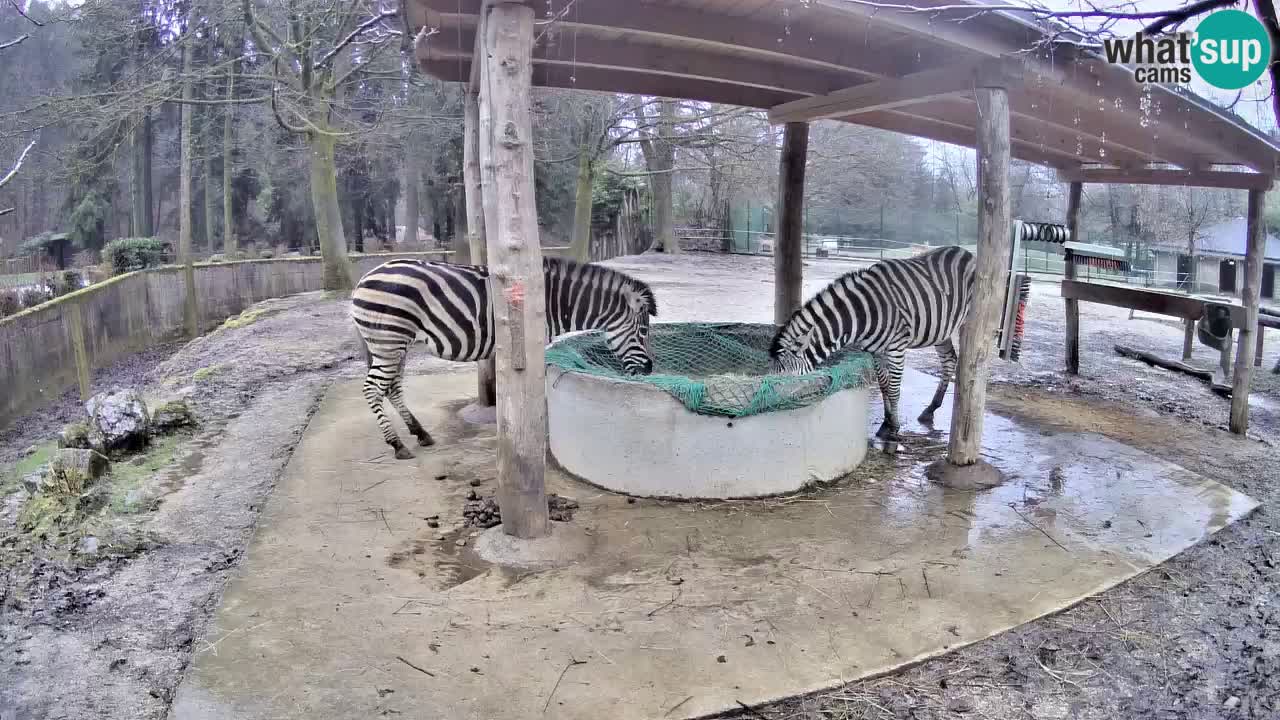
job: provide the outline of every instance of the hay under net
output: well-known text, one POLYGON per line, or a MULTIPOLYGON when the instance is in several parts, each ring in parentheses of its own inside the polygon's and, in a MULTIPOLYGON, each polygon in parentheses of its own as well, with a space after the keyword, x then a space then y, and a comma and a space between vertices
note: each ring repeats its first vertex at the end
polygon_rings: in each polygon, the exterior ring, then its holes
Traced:
POLYGON ((546 362, 563 370, 653 385, 675 396, 688 410, 699 414, 734 418, 807 406, 844 389, 866 385, 873 376, 873 359, 868 353, 852 351, 840 352, 812 372, 802 375, 770 374, 768 352, 776 328, 772 325, 733 323, 665 323, 652 326, 649 337, 654 358, 654 372, 646 376, 627 375, 620 362, 607 347, 603 332, 589 332, 561 339, 546 350, 546 362))

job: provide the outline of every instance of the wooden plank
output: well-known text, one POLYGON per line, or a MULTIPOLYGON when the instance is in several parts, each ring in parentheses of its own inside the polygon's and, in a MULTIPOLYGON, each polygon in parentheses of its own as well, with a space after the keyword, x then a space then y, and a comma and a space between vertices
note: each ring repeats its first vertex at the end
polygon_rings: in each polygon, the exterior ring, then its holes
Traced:
POLYGON ((1182 362, 1167 360, 1153 353, 1142 351, 1125 346, 1116 344, 1113 349, 1120 355, 1131 359, 1138 360, 1150 365, 1189 375, 1206 382, 1212 383, 1214 379, 1214 373, 1182 362))
MULTIPOLYGON (((479 82, 466 93, 464 111, 464 160, 463 173, 469 248, 472 265, 487 265, 487 257, 479 151, 479 82)), ((477 406, 492 407, 496 402, 495 373, 495 361, 492 355, 477 363, 477 406)))
POLYGON ((776 245, 774 253, 775 285, 775 324, 782 326, 801 305, 803 265, 803 216, 805 176, 809 131, 808 123, 790 122, 785 125, 779 170, 778 211, 776 245))
MULTIPOLYGON (((1065 357, 1066 372, 1070 374, 1078 374, 1080 357, 1079 346, 1079 305, 1076 299, 1065 299, 1066 322, 1065 357)), ((1066 225, 1073 241, 1077 236, 1082 197, 1082 183, 1074 182, 1069 185, 1066 225)), ((1071 255, 1071 250, 1064 252, 1064 277, 1068 280, 1074 280, 1076 275, 1076 267, 1071 255)))
POLYGON ((1065 279, 1061 283, 1061 294, 1063 298, 1096 303, 1193 320, 1198 320, 1203 314, 1204 302, 1197 298, 1143 289, 1065 279))
POLYGON ((490 269, 490 301, 494 309, 496 374, 501 392, 496 400, 498 495, 505 533, 521 538, 544 537, 550 530, 544 481, 547 434, 544 349, 546 336, 544 282, 536 212, 530 105, 533 33, 533 9, 524 5, 502 3, 489 7, 485 27, 479 101, 481 174, 484 197, 487 256, 490 269))
POLYGON ((1265 201, 1265 190, 1258 189, 1249 191, 1247 217, 1247 245, 1243 288, 1240 293, 1246 319, 1239 329, 1238 347, 1232 382, 1232 404, 1229 425, 1231 433, 1244 435, 1248 427, 1248 401, 1253 371, 1254 333, 1260 333, 1258 326, 1258 310, 1266 237, 1263 216, 1265 201))
POLYGON ((977 264, 974 292, 967 318, 960 331, 959 354, 955 382, 955 395, 947 460, 952 467, 974 465, 980 458, 988 365, 994 332, 999 318, 1006 272, 1005 264, 1012 239, 1008 173, 1011 156, 1008 97, 1006 89, 985 87, 976 91, 979 113, 977 143, 978 227, 977 264))
POLYGON ((1007 86, 1021 82, 1022 63, 1009 59, 999 59, 995 61, 986 61, 967 66, 937 68, 900 77, 885 79, 839 90, 820 96, 789 102, 770 109, 769 118, 771 123, 799 122, 850 116, 862 113, 916 104, 948 96, 972 93, 980 79, 1007 86))
MULTIPOLYGON (((935 119, 918 117, 902 111, 883 111, 857 115, 850 119, 854 123, 965 147, 973 147, 976 135, 972 127, 935 119)), ((1033 141, 1022 141, 1012 139, 1012 156, 1018 159, 1060 169, 1078 166, 1078 157, 1073 153, 1066 153, 1033 141)))
POLYGON ((1162 168, 1082 168, 1058 173, 1061 181, 1109 184, 1133 184, 1175 186, 1189 186, 1215 188, 1256 190, 1268 190, 1275 180, 1270 176, 1252 172, 1211 170, 1189 170, 1162 168))

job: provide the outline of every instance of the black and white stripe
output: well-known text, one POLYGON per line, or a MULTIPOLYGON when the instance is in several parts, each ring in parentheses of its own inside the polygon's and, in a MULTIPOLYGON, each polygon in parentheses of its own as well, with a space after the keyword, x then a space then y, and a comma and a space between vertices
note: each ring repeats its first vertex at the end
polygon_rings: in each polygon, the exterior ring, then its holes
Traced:
POLYGON ((808 301, 779 330, 769 351, 774 372, 802 373, 810 371, 835 352, 851 347, 875 354, 878 380, 884 398, 885 418, 876 435, 883 438, 896 437, 899 422, 897 410, 906 349, 934 346, 942 362, 942 378, 931 402, 918 419, 923 423, 931 423, 955 371, 957 357, 952 338, 967 314, 972 296, 975 267, 974 255, 962 248, 953 246, 933 250, 912 258, 884 261, 840 277, 808 301))
MULTIPOLYGON (((401 385, 404 365, 410 344, 422 340, 436 357, 457 361, 480 361, 492 355, 494 343, 494 320, 488 292, 488 267, 395 259, 372 270, 361 279, 353 292, 351 313, 364 344, 368 369, 363 391, 387 442, 401 459, 412 457, 383 411, 382 400, 385 395, 422 446, 432 445, 432 437, 404 404, 401 385)), ((649 318, 657 314, 655 297, 647 285, 617 271, 599 266, 543 257, 548 339, 577 330, 603 330, 609 347, 631 374, 652 372, 652 359, 648 345, 649 318)))

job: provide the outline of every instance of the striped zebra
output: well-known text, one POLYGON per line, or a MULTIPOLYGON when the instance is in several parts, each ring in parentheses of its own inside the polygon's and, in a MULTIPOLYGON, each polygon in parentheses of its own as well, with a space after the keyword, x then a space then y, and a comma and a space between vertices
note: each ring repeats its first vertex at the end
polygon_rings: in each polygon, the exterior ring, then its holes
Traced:
MULTIPOLYGON (((413 458, 384 413, 382 400, 386 396, 421 446, 431 446, 435 441, 405 405, 402 393, 402 374, 409 346, 420 339, 434 355, 449 361, 480 361, 491 356, 494 345, 494 320, 489 300, 487 267, 407 260, 391 260, 363 276, 353 291, 351 313, 363 343, 368 370, 362 391, 388 443, 399 460, 413 458)), ((649 317, 658 315, 654 295, 646 284, 617 271, 599 266, 543 257, 548 339, 570 331, 598 329, 605 332, 608 345, 630 374, 648 374, 653 368, 648 343, 649 317)))
POLYGON ((952 337, 965 318, 972 297, 975 262, 971 252, 954 246, 936 249, 908 259, 886 260, 840 277, 804 304, 777 332, 770 348, 771 366, 774 372, 801 373, 810 371, 835 352, 850 347, 875 354, 877 376, 884 401, 884 421, 875 435, 884 439, 896 439, 899 425, 898 402, 906 350, 934 346, 942 363, 942 376, 933 398, 918 420, 931 425, 936 408, 940 407, 955 370, 957 356, 952 337))

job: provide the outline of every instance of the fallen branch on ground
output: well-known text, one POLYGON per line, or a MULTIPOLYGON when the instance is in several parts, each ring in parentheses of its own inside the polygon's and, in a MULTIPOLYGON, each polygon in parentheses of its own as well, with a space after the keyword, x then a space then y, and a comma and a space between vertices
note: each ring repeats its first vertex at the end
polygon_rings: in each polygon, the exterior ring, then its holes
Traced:
POLYGON ((1219 385, 1214 382, 1214 375, 1212 371, 1196 367, 1177 360, 1168 360, 1152 353, 1141 351, 1121 345, 1114 345, 1115 351, 1122 356, 1141 361, 1147 364, 1191 376, 1203 381, 1209 383, 1214 393, 1224 397, 1230 397, 1230 385, 1219 385))

